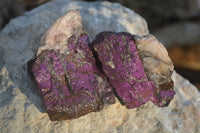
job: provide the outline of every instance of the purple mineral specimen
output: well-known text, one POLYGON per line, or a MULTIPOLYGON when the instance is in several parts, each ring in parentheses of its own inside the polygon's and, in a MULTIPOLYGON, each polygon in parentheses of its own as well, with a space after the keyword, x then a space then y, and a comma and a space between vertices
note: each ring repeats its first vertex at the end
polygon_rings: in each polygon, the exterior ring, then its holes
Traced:
POLYGON ((91 48, 93 49, 94 55, 97 55, 100 63, 101 63, 102 69, 104 73, 108 78, 110 82, 114 88, 118 96, 122 103, 124 103, 127 108, 132 108, 139 107, 145 103, 151 101, 155 104, 159 106, 166 106, 169 102, 162 105, 162 100, 167 98, 171 100, 175 94, 174 91, 170 91, 166 89, 162 90, 157 89, 156 84, 152 81, 147 78, 142 62, 135 44, 135 36, 128 33, 101 32, 97 35, 95 39, 91 44, 91 48))
POLYGON ((115 102, 115 98, 111 87, 105 76, 98 70, 95 64, 95 60, 91 51, 89 47, 89 40, 87 34, 82 34, 77 38, 73 36, 68 39, 67 47, 70 50, 60 54, 59 50, 43 50, 37 57, 32 67, 32 70, 35 78, 46 109, 49 116, 51 120, 60 120, 76 118, 91 112, 97 111, 101 109, 106 104, 111 104, 115 102))

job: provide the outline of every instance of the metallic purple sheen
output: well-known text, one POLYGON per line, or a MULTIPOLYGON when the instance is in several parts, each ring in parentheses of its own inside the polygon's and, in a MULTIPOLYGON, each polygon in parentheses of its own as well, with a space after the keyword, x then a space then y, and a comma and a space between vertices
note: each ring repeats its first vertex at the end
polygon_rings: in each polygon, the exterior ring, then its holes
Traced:
POLYGON ((149 80, 145 72, 142 61, 136 46, 135 38, 136 37, 128 33, 101 32, 96 37, 94 41, 90 44, 88 36, 82 33, 79 37, 71 36, 66 43, 67 51, 62 53, 58 50, 52 50, 55 48, 48 48, 47 50, 43 50, 37 57, 32 66, 32 71, 38 87, 39 92, 43 100, 44 105, 51 120, 61 120, 77 118, 92 112, 99 111, 106 105, 113 104, 115 101, 115 94, 121 102, 123 104, 129 109, 136 108, 151 100, 156 105, 160 107, 167 106, 173 98, 175 94, 173 87, 173 81, 162 83, 149 80))
POLYGON ((83 34, 77 39, 72 36, 68 41, 67 46, 69 47, 70 51, 60 55, 59 51, 53 50, 44 50, 38 55, 36 60, 32 68, 33 73, 38 86, 39 92, 41 95, 46 109, 49 116, 51 120, 60 120, 76 118, 91 112, 97 111, 101 109, 106 104, 111 104, 115 102, 115 98, 111 87, 105 76, 98 70, 95 64, 95 60, 89 47, 89 40, 87 34, 83 34))
POLYGON ((122 103, 124 103, 126 107, 130 109, 133 108, 139 107, 145 103, 151 101, 155 104, 159 106, 163 106, 162 101, 164 98, 166 101, 166 97, 172 99, 175 93, 174 91, 162 91, 158 94, 156 86, 154 82, 149 80, 146 75, 144 70, 143 65, 137 50, 134 39, 134 36, 128 33, 101 32, 97 35, 95 39, 91 44, 92 49, 98 54, 98 58, 102 65, 102 69, 105 74, 114 88, 118 96, 122 103))

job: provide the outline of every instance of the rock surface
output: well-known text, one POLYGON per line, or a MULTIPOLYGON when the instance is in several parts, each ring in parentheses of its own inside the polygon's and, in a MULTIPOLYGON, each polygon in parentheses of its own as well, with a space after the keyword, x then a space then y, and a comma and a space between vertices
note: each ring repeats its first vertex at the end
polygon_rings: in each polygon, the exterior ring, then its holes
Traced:
POLYGON ((156 86, 156 93, 161 97, 157 102, 153 102, 157 105, 160 106, 164 106, 168 105, 171 100, 175 94, 173 90, 174 88, 174 84, 171 78, 173 71, 174 71, 174 67, 172 62, 168 55, 168 53, 166 49, 153 35, 149 34, 148 35, 136 37, 136 45, 143 63, 144 68, 147 75, 148 79, 154 82, 156 86))
POLYGON ((167 106, 172 99, 175 93, 173 89, 175 84, 171 81, 171 77, 173 70, 173 64, 168 56, 166 49, 150 34, 143 36, 135 36, 128 33, 124 33, 106 32, 102 32, 95 36, 95 40, 90 44, 93 50, 102 65, 102 69, 105 74, 114 88, 120 100, 126 107, 130 109, 138 107, 151 100, 155 105, 162 107, 167 106))
POLYGON ((132 11, 118 4, 113 4, 106 2, 97 2, 93 3, 81 2, 75 2, 63 0, 57 0, 39 7, 21 17, 14 19, 4 28, 0 34, 0 117, 0 131, 3 133, 12 133, 17 132, 24 133, 28 132, 32 133, 67 132, 73 132, 77 133, 86 132, 140 132, 162 132, 171 133, 175 132, 180 133, 184 132, 193 133, 198 133, 200 130, 200 94, 194 86, 174 72, 172 79, 174 80, 176 94, 169 106, 165 108, 159 108, 151 103, 149 102, 137 109, 127 109, 118 102, 99 112, 91 113, 77 119, 58 122, 51 122, 43 107, 42 102, 37 92, 36 86, 32 82, 29 76, 28 76, 26 64, 34 55, 40 43, 40 39, 49 26, 54 23, 56 19, 60 17, 71 9, 80 9, 83 20, 83 26, 92 41, 95 35, 100 32, 106 30, 118 32, 126 31, 132 34, 140 34, 142 35, 148 33, 146 22, 139 16, 132 11))
POLYGON ((115 103, 115 99, 114 92, 110 84, 105 76, 101 72, 97 67, 95 63, 95 59, 89 46, 90 41, 86 33, 83 32, 82 27, 81 21, 81 16, 79 11, 71 10, 64 15, 55 22, 48 30, 44 35, 43 39, 42 44, 38 49, 36 57, 28 63, 28 71, 32 73, 38 87, 38 90, 41 96, 44 103, 45 108, 49 116, 52 121, 57 120, 63 120, 77 118, 88 113, 98 111, 102 109, 106 105, 115 103))

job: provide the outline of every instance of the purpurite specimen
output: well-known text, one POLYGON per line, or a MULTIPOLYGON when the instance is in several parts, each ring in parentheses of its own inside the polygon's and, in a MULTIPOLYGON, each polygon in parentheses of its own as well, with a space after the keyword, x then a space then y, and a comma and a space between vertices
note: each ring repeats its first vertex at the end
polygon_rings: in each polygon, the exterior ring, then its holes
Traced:
POLYGON ((79 117, 88 113, 100 110, 106 104, 111 104, 115 102, 115 98, 111 87, 104 75, 99 71, 95 65, 95 61, 93 57, 92 52, 90 51, 88 42, 89 42, 87 34, 81 34, 77 41, 76 38, 72 36, 66 45, 69 47, 70 51, 65 53, 61 54, 56 50, 45 50, 40 53, 37 57, 32 69, 35 78, 41 95, 44 101, 44 105, 51 120, 61 120, 75 118, 79 117))
POLYGON ((105 74, 114 88, 120 100, 124 103, 127 108, 132 108, 139 107, 145 103, 151 101, 155 104, 159 106, 165 106, 169 104, 175 93, 169 86, 161 88, 157 88, 156 83, 155 83, 147 78, 139 53, 137 49, 135 40, 136 36, 126 33, 102 32, 97 35, 95 39, 91 44, 92 49, 97 55, 99 60, 102 65, 102 69, 105 74))
POLYGON ((42 40, 42 44, 38 49, 36 56, 33 61, 28 63, 29 70, 31 70, 38 87, 39 92, 42 98, 46 110, 51 120, 61 120, 77 118, 91 112, 99 111, 100 110, 107 105, 115 103, 115 95, 128 109, 139 107, 150 100, 159 107, 167 106, 172 99, 175 93, 173 83, 171 77, 173 70, 173 64, 168 56, 166 49, 151 35, 141 36, 134 36, 128 33, 103 32, 97 35, 94 41, 90 45, 89 38, 83 30, 81 22, 81 16, 79 11, 71 11, 57 20, 48 30, 44 35, 42 40))

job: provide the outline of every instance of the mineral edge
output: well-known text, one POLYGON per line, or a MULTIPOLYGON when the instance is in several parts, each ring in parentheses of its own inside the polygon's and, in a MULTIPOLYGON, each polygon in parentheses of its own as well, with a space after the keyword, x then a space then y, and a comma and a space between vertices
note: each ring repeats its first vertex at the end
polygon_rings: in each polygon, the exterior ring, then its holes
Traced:
POLYGON ((98 70, 95 64, 95 61, 89 47, 89 40, 87 34, 81 34, 78 39, 72 36, 68 41, 67 45, 71 52, 60 54, 59 51, 51 50, 44 50, 38 55, 36 60, 33 65, 32 70, 38 86, 39 92, 41 94, 44 104, 44 105, 51 120, 63 120, 68 119, 77 118, 88 113, 98 111, 103 108, 103 106, 107 104, 111 104, 115 102, 115 98, 111 87, 105 76, 98 70))
POLYGON ((91 44, 93 51, 97 54, 99 61, 102 65, 102 69, 105 74, 114 88, 119 98, 124 105, 129 109, 139 107, 145 103, 151 101, 155 104, 161 107, 167 106, 175 94, 175 90, 170 90, 174 87, 169 86, 167 87, 157 88, 156 84, 152 81, 147 78, 142 62, 136 47, 135 40, 136 36, 134 36, 128 33, 101 32, 97 35, 95 39, 91 44))
POLYGON ((39 93, 41 95, 44 105, 49 116, 52 121, 59 120, 74 119, 92 112, 98 111, 109 105, 115 103, 115 96, 129 109, 137 108, 149 101, 160 107, 167 106, 173 98, 175 94, 173 81, 170 79, 173 71, 173 64, 170 59, 165 48, 163 46, 156 38, 151 35, 141 36, 135 36, 128 33, 100 32, 96 37, 94 41, 90 43, 89 39, 85 32, 82 28, 80 11, 71 10, 53 24, 43 36, 42 44, 38 49, 35 59, 29 65, 29 71, 32 71, 33 75, 38 87, 39 93))

